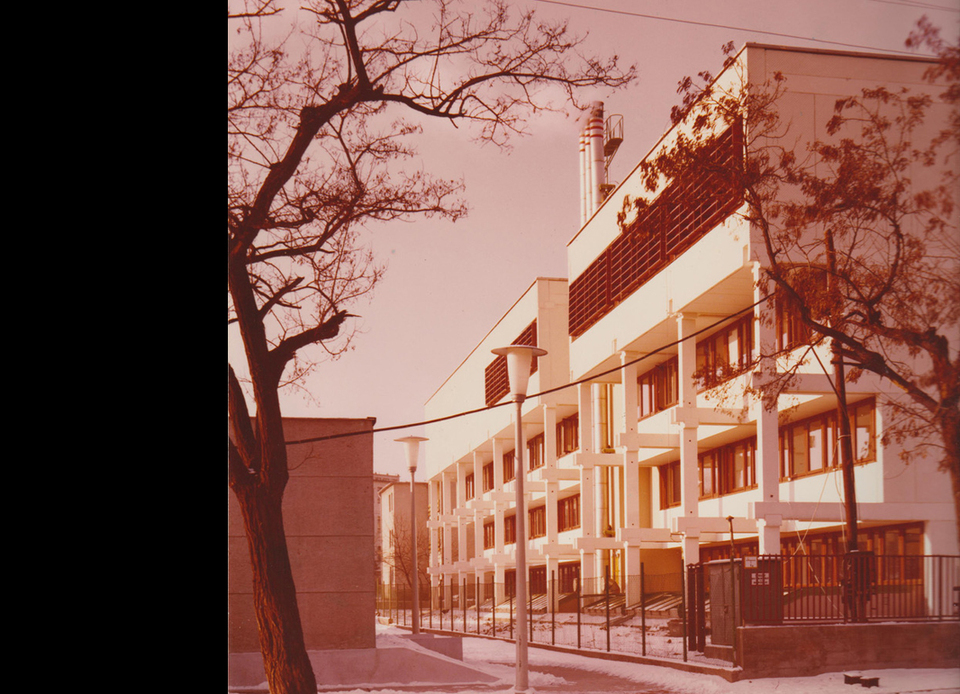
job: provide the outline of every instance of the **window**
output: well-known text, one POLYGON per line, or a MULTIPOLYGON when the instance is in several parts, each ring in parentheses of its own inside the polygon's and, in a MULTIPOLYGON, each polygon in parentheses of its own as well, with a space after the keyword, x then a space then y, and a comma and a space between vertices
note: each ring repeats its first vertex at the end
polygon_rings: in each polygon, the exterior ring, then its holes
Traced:
POLYGON ((679 461, 675 461, 658 467, 658 472, 660 484, 660 508, 663 509, 678 506, 681 500, 680 467, 679 461))
POLYGON ((516 541, 516 519, 515 515, 505 517, 504 522, 504 540, 505 544, 514 544, 516 541))
POLYGON ((514 450, 503 454, 503 482, 506 483, 514 479, 515 479, 516 469, 515 454, 514 450))
POLYGON ((545 506, 541 506, 532 509, 528 512, 529 520, 529 537, 534 538, 546 536, 546 523, 545 506))
POLYGON ((545 462, 544 459, 544 434, 539 434, 531 439, 527 444, 528 456, 529 463, 528 464, 529 469, 532 470, 543 466, 545 462))
POLYGON ((559 422, 556 427, 557 441, 557 453, 558 457, 574 452, 579 449, 579 417, 578 413, 566 418, 559 422))
POLYGON ((575 495, 563 498, 558 501, 558 530, 561 532, 580 527, 580 494, 575 495))
POLYGON ((495 548, 495 521, 492 519, 483 523, 483 543, 484 549, 491 549, 495 548))
POLYGON ((813 340, 813 332, 808 325, 802 321, 799 308, 795 301, 782 292, 778 292, 776 299, 776 322, 777 348, 781 351, 788 351, 800 346, 810 344, 813 340))
POLYGON ((469 473, 465 479, 465 498, 469 500, 475 498, 475 478, 474 473, 469 473))
POLYGON ((529 572, 529 593, 531 596, 538 595, 545 595, 547 592, 547 578, 545 565, 536 567, 530 567, 529 572))
POLYGON ((491 491, 494 487, 494 476, 493 461, 483 464, 482 473, 482 486, 483 492, 491 491))
POLYGON ((756 487, 755 467, 756 447, 756 437, 751 437, 740 441, 708 451, 698 456, 700 483, 700 497, 703 498, 732 493, 756 487))
MULTIPOLYGON (((831 411, 782 426, 780 430, 780 462, 782 479, 789 479, 838 467, 842 463, 838 448, 838 429, 835 411, 831 411)), ((876 456, 875 404, 872 399, 848 406, 855 463, 873 462, 876 456)))
POLYGON ((578 589, 580 576, 580 562, 569 562, 571 563, 560 564, 558 568, 558 577, 560 585, 559 589, 560 593, 573 593, 578 589))
POLYGON ((678 361, 675 357, 670 360, 650 370, 638 378, 638 419, 654 414, 678 403, 678 361))
POLYGON ((749 315, 720 330, 696 344, 696 375, 701 388, 710 388, 748 369, 754 360, 753 333, 753 316, 749 315))

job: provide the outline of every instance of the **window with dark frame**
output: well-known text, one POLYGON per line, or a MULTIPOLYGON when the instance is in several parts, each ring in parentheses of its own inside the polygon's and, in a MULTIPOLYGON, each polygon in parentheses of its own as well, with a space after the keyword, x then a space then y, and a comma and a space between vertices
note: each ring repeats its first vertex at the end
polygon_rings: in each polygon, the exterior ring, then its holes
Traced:
MULTIPOLYGON (((780 479, 791 479, 838 468, 841 463, 838 445, 838 431, 836 411, 829 411, 781 426, 779 435, 780 469, 780 479)), ((869 399, 848 406, 855 464, 874 462, 876 455, 875 400, 869 399)))
POLYGON ((516 544, 516 519, 515 515, 511 515, 504 518, 504 544, 516 544))
POLYGON ((581 527, 580 514, 580 494, 574 495, 562 498, 558 502, 558 531, 562 532, 581 527))
POLYGON ((494 474, 493 461, 485 463, 482 468, 482 488, 483 492, 487 492, 493 490, 495 481, 494 474))
POLYGON ((532 539, 546 536, 546 521, 545 506, 539 506, 528 511, 529 523, 529 535, 532 539))
POLYGON ((528 469, 532 470, 541 467, 545 464, 544 455, 544 435, 540 434, 530 439, 527 444, 528 458, 528 469))
POLYGON ((704 452, 698 456, 700 487, 700 498, 706 498, 738 492, 756 487, 756 472, 755 468, 756 450, 756 437, 754 436, 704 452))
POLYGON ((483 525, 483 537, 484 549, 492 549, 496 547, 495 538, 495 521, 491 519, 492 520, 485 521, 483 525))
POLYGON ((557 443, 557 456, 561 457, 570 453, 577 451, 579 447, 579 414, 575 413, 557 423, 556 429, 557 443))
POLYGON ((516 473, 516 468, 515 451, 510 451, 503 454, 503 482, 506 483, 515 479, 516 473))
POLYGON ((468 473, 465 478, 465 498, 468 500, 475 498, 475 478, 474 473, 468 473))
POLYGON ((676 461, 658 466, 658 471, 660 491, 660 508, 663 509, 679 506, 681 501, 680 496, 681 492, 680 477, 680 461, 676 461))
POLYGON ((696 343, 696 375, 700 389, 711 388, 747 370, 754 361, 753 316, 749 314, 696 343))
POLYGON ((678 377, 678 357, 673 358, 657 366, 638 377, 638 419, 651 415, 666 409, 678 403, 679 382, 678 377))

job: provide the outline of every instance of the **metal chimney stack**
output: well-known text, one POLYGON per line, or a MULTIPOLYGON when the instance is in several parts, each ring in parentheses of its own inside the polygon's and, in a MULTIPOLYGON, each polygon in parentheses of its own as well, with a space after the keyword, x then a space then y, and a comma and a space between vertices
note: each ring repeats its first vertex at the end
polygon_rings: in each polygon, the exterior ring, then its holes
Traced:
POLYGON ((593 103, 580 136, 581 205, 581 227, 596 211, 604 199, 600 187, 605 184, 604 129, 604 111, 603 102, 598 101, 593 103))

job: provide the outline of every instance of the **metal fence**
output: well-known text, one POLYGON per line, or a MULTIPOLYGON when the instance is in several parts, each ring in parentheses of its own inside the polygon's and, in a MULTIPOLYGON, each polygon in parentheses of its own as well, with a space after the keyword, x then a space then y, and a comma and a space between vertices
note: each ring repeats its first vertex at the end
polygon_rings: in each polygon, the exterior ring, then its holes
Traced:
POLYGON ((737 624, 768 624, 933 620, 960 620, 960 557, 941 555, 912 556, 900 555, 876 555, 870 552, 856 552, 843 555, 767 555, 737 558, 733 564, 726 560, 688 566, 687 580, 689 602, 688 629, 695 644, 699 647, 708 614, 715 632, 723 614, 737 615, 737 624))
MULTIPOLYGON (((624 586, 604 578, 581 581, 559 580, 555 575, 545 580, 534 576, 528 585, 528 641, 581 649, 685 659, 683 613, 683 573, 647 574, 641 565, 641 574, 624 579, 624 586)), ((476 581, 422 588, 420 598, 420 628, 509 639, 515 638, 517 608, 513 584, 476 581)), ((412 596, 409 587, 382 585, 378 589, 378 614, 381 619, 404 626, 412 625, 412 596)))
MULTIPOLYGON (((879 556, 863 553, 853 558, 849 555, 770 555, 735 559, 732 570, 729 560, 690 565, 683 573, 647 574, 642 564, 640 575, 626 577, 623 587, 605 578, 579 581, 536 578, 528 583, 528 642, 602 651, 687 660, 692 652, 704 653, 706 644, 732 644, 735 628, 747 624, 780 624, 910 620, 960 620, 960 556, 879 556)), ((475 581, 422 587, 420 598, 420 622, 422 629, 514 639, 517 626, 514 584, 475 581)), ((409 587, 379 585, 376 610, 383 621, 412 626, 412 597, 409 587)))

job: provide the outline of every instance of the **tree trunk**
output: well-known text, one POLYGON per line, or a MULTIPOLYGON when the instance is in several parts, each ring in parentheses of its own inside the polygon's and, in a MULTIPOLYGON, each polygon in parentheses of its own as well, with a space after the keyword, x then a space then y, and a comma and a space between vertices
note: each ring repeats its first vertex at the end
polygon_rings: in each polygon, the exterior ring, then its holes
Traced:
POLYGON ((317 688, 315 676, 305 648, 293 577, 291 570, 282 517, 282 491, 272 493, 257 485, 246 486, 234 486, 244 522, 250 555, 253 580, 253 595, 264 667, 271 694, 316 694, 317 688))

